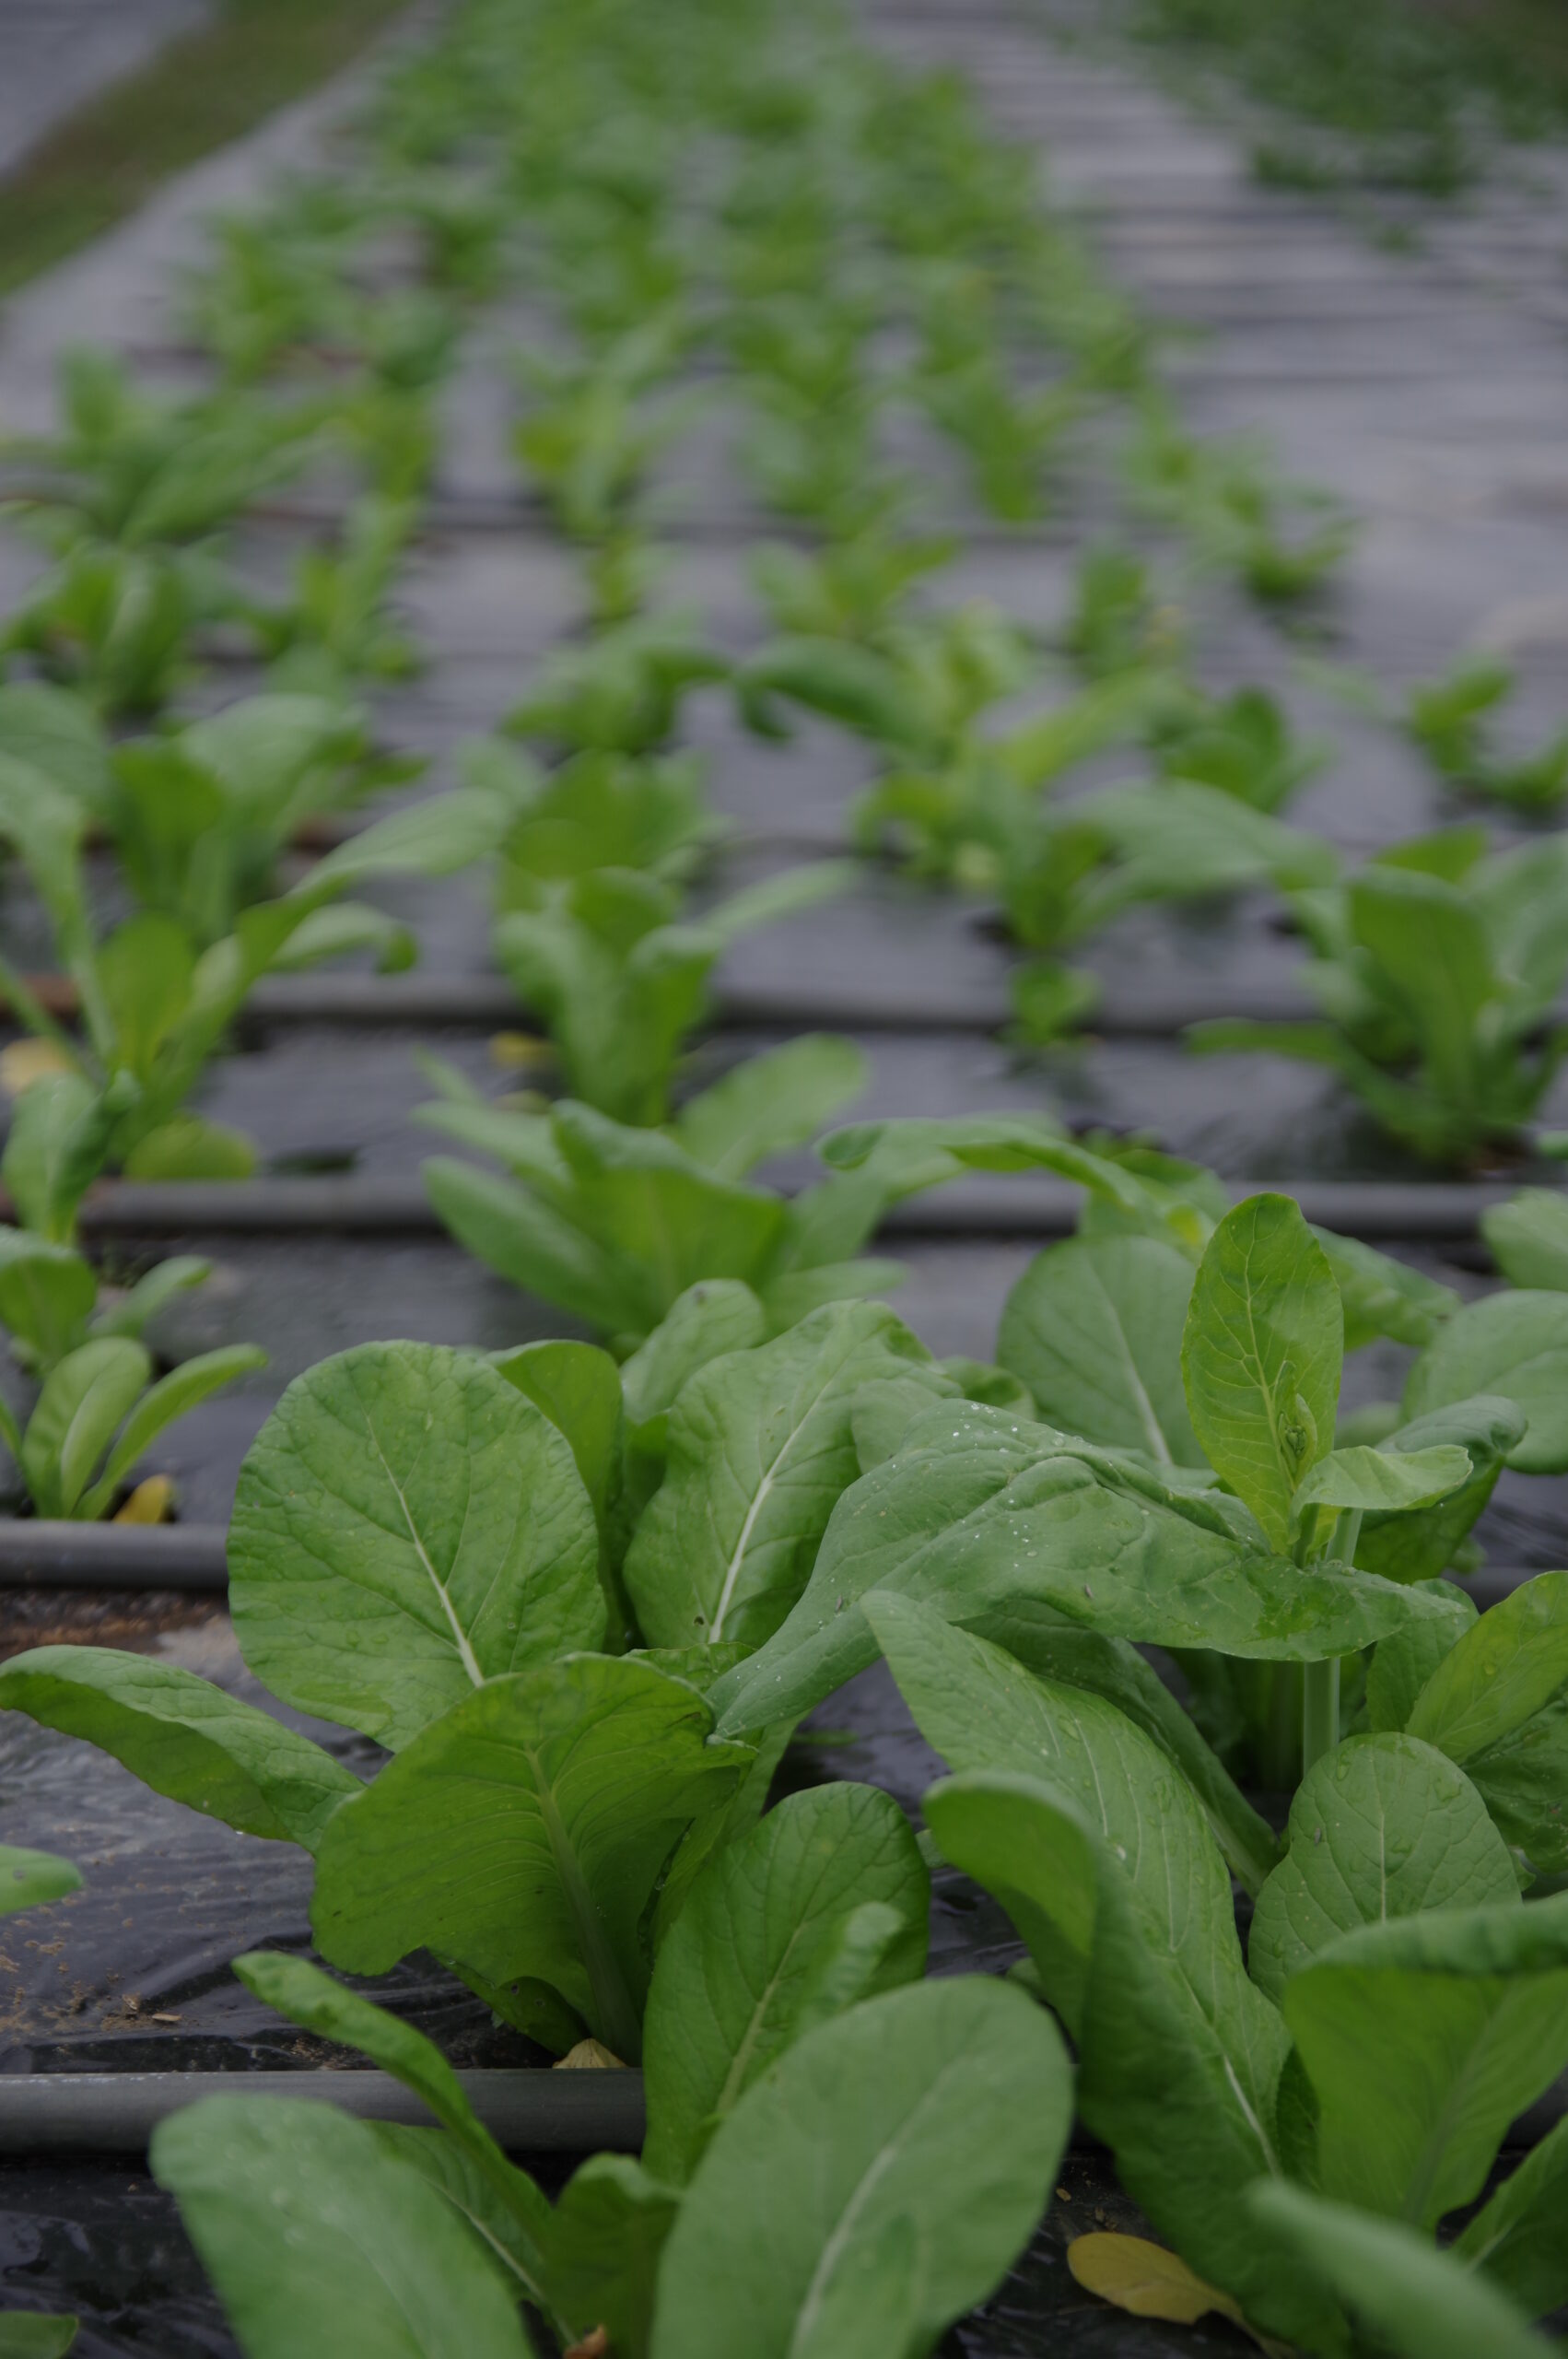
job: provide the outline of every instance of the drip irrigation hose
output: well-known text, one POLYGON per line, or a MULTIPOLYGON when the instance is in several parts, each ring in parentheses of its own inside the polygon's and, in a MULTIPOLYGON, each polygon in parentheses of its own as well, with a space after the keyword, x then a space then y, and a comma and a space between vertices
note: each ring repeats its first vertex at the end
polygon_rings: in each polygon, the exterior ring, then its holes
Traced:
MULTIPOLYGON (((142 2154, 158 2122, 200 2099, 216 2095, 282 2096, 332 2102, 362 2118, 430 2127, 431 2115, 420 2100, 392 2076, 373 2070, 307 2070, 0 2073, 0 2154, 38 2155, 58 2152, 142 2154)), ((643 2074, 631 2069, 554 2070, 467 2070, 457 2074, 475 2112, 502 2146, 514 2153, 639 2151, 646 2131, 643 2074)))
MULTIPOLYGON (((212 1181, 108 1181, 97 1185, 82 1203, 78 1226, 86 1238, 241 1234, 446 1235, 417 1178, 333 1177, 212 1181)), ((1262 1184, 1297 1199, 1307 1220, 1335 1232, 1375 1242, 1474 1243, 1483 1213, 1506 1202, 1515 1191, 1510 1183, 1294 1180, 1285 1178, 1262 1184)), ((1082 1194, 1070 1183, 1009 1174, 957 1182, 889 1207, 879 1227, 886 1237, 1044 1239, 1076 1231, 1082 1194)), ((1240 1180, 1227 1184, 1233 1201, 1258 1192, 1258 1183, 1240 1180)))

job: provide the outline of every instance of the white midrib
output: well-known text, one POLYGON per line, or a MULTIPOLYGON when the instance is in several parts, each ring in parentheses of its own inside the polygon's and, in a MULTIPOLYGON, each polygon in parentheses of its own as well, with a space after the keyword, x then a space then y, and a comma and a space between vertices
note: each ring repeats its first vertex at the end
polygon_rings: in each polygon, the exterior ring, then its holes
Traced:
POLYGON ((799 2312, 789 2349, 789 2358, 808 2346, 833 2273, 874 2189, 898 2154, 897 2142, 884 2143, 860 2179, 836 2228, 826 2241, 799 2312))
POLYGON ((441 1606, 465 1672, 476 1687, 486 1684, 485 1676, 474 1653, 470 1641, 459 1620, 447 1588, 437 1572, 425 1547, 403 1490, 390 1466, 372 1428, 369 1438, 399 1505, 412 1543, 441 1606))
POLYGON ((1159 1464, 1170 1465, 1174 1463, 1173 1456, 1137 1366, 1128 1336, 1116 1306, 1107 1291, 1101 1286, 1102 1297, 1117 1340, 1125 1378, 1128 1383, 1153 1456, 1159 1464))
POLYGON ((732 1554, 728 1563, 708 1643, 715 1643, 722 1637, 724 1620, 732 1600, 750 1538, 759 1515, 794 1445, 823 1395, 815 1395, 808 1411, 785 1439, 759 1485, 745 1516, 732 1554))

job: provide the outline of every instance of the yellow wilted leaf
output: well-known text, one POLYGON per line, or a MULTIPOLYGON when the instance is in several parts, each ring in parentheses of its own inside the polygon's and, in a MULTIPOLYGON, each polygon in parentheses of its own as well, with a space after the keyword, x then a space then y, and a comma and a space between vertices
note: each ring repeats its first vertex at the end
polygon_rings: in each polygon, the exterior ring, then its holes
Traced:
POLYGON ((172 1479, 166 1475, 156 1475, 145 1479, 132 1491, 114 1516, 113 1520, 118 1523, 143 1525, 157 1525, 169 1520, 174 1505, 175 1486, 172 1479))
POLYGON ((557 2062, 554 2069, 562 2070, 589 2069, 625 2069, 624 2061, 597 2038, 589 2036, 577 2043, 557 2062))
POLYGON ((500 1070, 516 1072, 534 1071, 553 1061, 554 1052, 547 1039, 518 1031, 502 1031, 492 1036, 488 1044, 491 1061, 500 1070))
POLYGON ((12 1042, 0 1050, 0 1086, 10 1097, 18 1097, 36 1081, 76 1070, 65 1051, 53 1040, 30 1037, 12 1042))
POLYGON ((1199 2279, 1177 2255, 1145 2239, 1120 2234, 1098 2232, 1077 2236, 1068 2247, 1067 2259, 1073 2278, 1081 2286, 1135 2316, 1190 2325, 1209 2312, 1219 2312, 1245 2329, 1246 2319, 1233 2298, 1199 2279))

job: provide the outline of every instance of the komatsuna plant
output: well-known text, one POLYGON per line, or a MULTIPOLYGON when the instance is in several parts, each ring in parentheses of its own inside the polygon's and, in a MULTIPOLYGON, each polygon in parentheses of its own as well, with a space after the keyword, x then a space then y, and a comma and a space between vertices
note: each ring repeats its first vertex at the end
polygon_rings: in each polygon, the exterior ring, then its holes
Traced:
POLYGON ((201 950, 231 934, 241 911, 275 892, 276 865, 298 830, 309 821, 345 813, 370 792, 417 774, 420 764, 381 755, 371 745, 363 715, 325 697, 274 693, 244 698, 202 720, 107 748, 70 700, 44 689, 0 688, 0 746, 36 756, 56 781, 78 798, 89 821, 106 837, 139 910, 175 920, 201 950))
MULTIPOLYGON (((1558 2130, 1496 2188, 1445 2254, 1433 2234, 1483 2197, 1510 2121, 1549 2084, 1568 2056, 1568 1901, 1521 1899, 1513 1858, 1463 1760, 1468 1737, 1505 1729, 1534 1648, 1472 1632, 1423 1680, 1389 1687, 1372 1730, 1347 1738, 1310 1770, 1295 1796, 1283 1850, 1258 1892, 1244 1963, 1225 1864, 1202 1793, 1153 1728, 1104 1683, 1081 1682, 1051 1630, 1020 1625, 988 1641, 904 1594, 872 1592, 864 1605, 919 1727, 954 1773, 927 1793, 924 1811, 940 1853, 996 1893, 1028 1942, 1039 1989, 1076 2044, 1080 2115, 1110 2147, 1125 2189, 1204 2283, 1229 2297, 1257 2332, 1332 2359, 1544 2351, 1527 2322, 1557 2307, 1568 2287, 1553 2221, 1564 2140, 1558 2130)), ((1532 1683, 1538 1696, 1563 1669, 1560 1657, 1532 1683)))
POLYGON ((100 935, 90 916, 82 857, 88 809, 28 753, 0 751, 0 834, 19 852, 53 927, 58 959, 78 999, 80 1033, 65 1031, 20 974, 0 961, 0 980, 16 1016, 45 1044, 49 1067, 18 1098, 0 1172, 29 1229, 69 1244, 81 1195, 103 1170, 120 1169, 142 1177, 235 1177, 254 1166, 250 1141, 187 1109, 187 1101, 257 980, 276 969, 368 946, 401 964, 413 949, 404 930, 371 905, 341 898, 349 885, 380 875, 447 874, 494 850, 506 827, 505 807, 474 788, 382 818, 329 852, 287 894, 241 910, 230 933, 205 946, 176 917, 146 910, 100 935))
POLYGON ((776 1324, 789 1324, 814 1303, 882 1290, 901 1275, 898 1265, 860 1255, 889 1198, 878 1180, 831 1172, 789 1199, 746 1176, 769 1156, 803 1144, 863 1082, 863 1065, 849 1043, 808 1036, 753 1059, 683 1104, 667 1128, 629 1127, 569 1099, 543 1113, 507 1109, 453 1096, 420 1112, 420 1120, 504 1166, 501 1174, 445 1156, 425 1165, 426 1183, 438 1214, 463 1247, 511 1282, 584 1321, 624 1354, 661 1323, 686 1288, 702 1281, 738 1280, 760 1295, 776 1324))
POLYGON ((1568 1044, 1568 1035, 1550 1015, 1568 964, 1568 869, 1560 842, 1542 842, 1489 855, 1481 830, 1457 828, 1403 845, 1372 860, 1340 886, 1298 895, 1294 907, 1314 955, 1305 977, 1324 1012, 1317 1021, 1261 1025, 1229 1018, 1194 1027, 1188 1040, 1200 1052, 1261 1049, 1322 1065, 1336 1074, 1389 1134, 1432 1163, 1464 1164, 1520 1148, 1568 1044))
POLYGON ((731 666, 684 612, 654 612, 597 633, 587 645, 561 650, 547 662, 529 694, 505 719, 507 731, 566 754, 592 750, 638 757, 661 751, 673 735, 687 694, 700 687, 728 679, 731 666))
MULTIPOLYGON (((186 1361, 154 1381, 154 1360, 145 1340, 147 1327, 176 1296, 204 1283, 211 1265, 194 1257, 178 1256, 156 1265, 127 1287, 105 1287, 86 1258, 72 1248, 23 1229, 0 1226, 0 1320, 8 1334, 11 1356, 37 1389, 25 1419, 0 1400, 0 1433, 38 1516, 95 1521, 111 1511, 125 1483, 162 1431, 216 1391, 265 1364, 266 1354, 252 1346, 227 1346, 186 1361)), ((139 1492, 137 1506, 157 1520, 168 1503, 165 1481, 139 1492)))
POLYGON ((160 1791, 252 1833, 301 1843, 317 1860, 313 1926, 321 1954, 351 1971, 380 1972, 413 1948, 429 1946, 512 2023, 559 2053, 587 2032, 627 2062, 639 2058, 651 1967, 704 1860, 756 1820, 786 1730, 759 1743, 716 1742, 703 1687, 779 1625, 799 1595, 839 1490, 855 1474, 854 1409, 865 1387, 891 1379, 952 1399, 977 1372, 941 1368, 884 1307, 829 1302, 778 1335, 758 1297, 734 1283, 695 1288, 625 1370, 595 1346, 549 1342, 484 1358, 429 1345, 369 1344, 328 1361, 291 1385, 245 1462, 229 1537, 231 1611, 249 1667, 285 1703, 378 1738, 395 1757, 368 1786, 310 1741, 177 1667, 103 1649, 59 1647, 16 1658, 0 1672, 0 1704, 110 1749, 160 1791), (509 1764, 501 1779, 472 1778, 475 1759, 509 1764))
MULTIPOLYGON (((1019 1123, 1012 1126, 913 1125, 830 1141, 827 1150, 888 1184, 927 1184, 952 1150, 993 1168, 1056 1169, 1095 1191, 1111 1222, 1109 1234, 1050 1254, 1010 1311, 1000 1356, 1036 1391, 1038 1425, 979 1405, 883 1432, 878 1459, 836 1512, 805 1596, 767 1649, 717 1688, 725 1713, 772 1694, 781 1709, 806 1709, 875 1654, 874 1638, 853 1607, 866 1585, 897 1586, 967 1622, 1006 1610, 1062 1618, 1102 1637, 1159 1643, 1189 1665, 1199 1718, 1235 1757, 1285 1786, 1340 1738, 1340 1663, 1410 1623, 1433 1624, 1452 1641, 1462 1609, 1433 1587, 1524 1433, 1524 1412, 1506 1397, 1478 1392, 1412 1418, 1374 1448, 1333 1443, 1345 1314, 1330 1260, 1287 1198, 1256 1198, 1214 1226, 1197 1206, 1019 1123), (1059 1372, 1076 1328, 1094 1375, 1080 1389, 1059 1372), (1128 1373, 1127 1306, 1137 1306, 1139 1353, 1128 1373), (901 1503, 895 1530, 879 1513, 895 1493, 901 1503)), ((1404 1324, 1428 1307, 1350 1255, 1352 1297, 1404 1324)))
POLYGON ((690 1034, 708 1012, 709 975, 727 947, 752 928, 790 916, 841 890, 848 874, 844 863, 797 865, 686 918, 675 888, 643 871, 608 866, 533 889, 531 906, 514 908, 500 917, 493 933, 496 954, 528 1011, 547 1033, 567 1095, 624 1123, 665 1123, 690 1034))
POLYGON ((742 2340, 761 2359, 812 2346, 926 2359, 950 2323, 991 2291, 1029 2238, 1063 2153, 1071 2114, 1071 2068, 1056 2025, 1021 1993, 986 1977, 918 1980, 925 1924, 908 1914, 924 1874, 903 1816, 872 1789, 838 1786, 786 1802, 703 1871, 661 1950, 648 2016, 649 2130, 642 2158, 600 2154, 579 2165, 554 2205, 480 2126, 446 2060, 424 2036, 301 1961, 261 1953, 237 1962, 246 1984, 304 2028, 355 2047, 415 2091, 441 2128, 391 2129, 291 2100, 212 2099, 161 2126, 152 2157, 248 2351, 257 2359, 323 2359, 345 2330, 400 2340, 415 2330, 432 2359, 528 2359, 536 2350, 611 2349, 629 2359, 720 2359, 742 2340), (294 2294, 303 2258, 312 2291, 302 2304, 294 2294))
POLYGON ((458 768, 465 783, 481 786, 505 799, 512 815, 497 863, 497 901, 500 910, 537 909, 553 887, 572 885, 602 870, 629 871, 671 888, 690 884, 729 824, 712 812, 706 798, 702 762, 696 754, 629 755, 599 748, 588 748, 546 769, 521 748, 492 738, 472 740, 459 750, 458 768))
POLYGON ((1516 678, 1511 667, 1497 658, 1482 655, 1461 662, 1442 678, 1411 689, 1404 714, 1404 729, 1446 785, 1460 792, 1504 804, 1526 814, 1547 814, 1560 809, 1568 793, 1568 732, 1561 733, 1530 755, 1512 757, 1500 753, 1493 740, 1491 724, 1514 691, 1516 678))

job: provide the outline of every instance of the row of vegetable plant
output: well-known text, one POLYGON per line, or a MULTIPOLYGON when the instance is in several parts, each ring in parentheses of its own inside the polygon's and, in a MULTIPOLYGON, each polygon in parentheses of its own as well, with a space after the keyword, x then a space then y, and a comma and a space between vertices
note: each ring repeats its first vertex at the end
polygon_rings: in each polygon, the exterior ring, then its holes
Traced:
MULTIPOLYGON (((793 702, 861 728, 909 766, 872 790, 867 838, 915 813, 934 873, 1102 905, 1169 891, 1176 852, 1198 882, 1279 882, 1351 911, 1322 933, 1372 1001, 1365 1031, 1412 1018, 1410 958, 1378 1003, 1358 949, 1363 879, 1342 885, 1328 851, 1275 815, 1307 757, 1260 698, 1216 707, 1160 651, 1007 738, 975 725, 1037 653, 997 616, 934 613, 907 598, 932 553, 904 523, 868 440, 860 349, 888 322, 841 265, 904 251, 930 335, 913 371, 1001 512, 1027 511, 1035 472, 1085 381, 1025 398, 1005 378, 975 255, 1103 360, 1106 305, 946 85, 907 92, 813 12, 632 10, 486 0, 390 79, 370 128, 393 191, 301 194, 299 242, 412 225, 464 292, 512 281, 570 319, 581 357, 534 375, 519 454, 584 557, 595 628, 537 685, 501 741, 477 745, 463 785, 371 824, 279 894, 274 863, 306 805, 337 801, 374 757, 335 706, 303 715, 298 689, 112 751, 47 689, 18 683, 9 833, 47 907, 82 1029, 68 1029, 19 972, 5 980, 61 1068, 23 1091, 4 1172, 26 1225, 5 1310, 44 1383, 133 1332, 189 1265, 164 1265, 146 1297, 99 1312, 71 1238, 82 1189, 103 1168, 187 1173, 240 1157, 184 1105, 246 990, 290 950, 406 953, 381 921, 336 897, 381 874, 495 858, 498 953, 570 1091, 553 1104, 494 1105, 434 1066, 430 1121, 507 1172, 431 1168, 442 1215, 471 1249, 600 1334, 486 1356, 431 1345, 366 1345, 322 1364, 286 1392, 246 1463, 230 1536, 231 1608, 245 1659, 279 1703, 378 1739, 386 1765, 364 1782, 301 1733, 169 1662, 49 1647, 0 1668, 0 1704, 103 1746, 160 1792, 313 1858, 319 1954, 343 1973, 374 1976, 426 1948, 538 2044, 557 2054, 588 2039, 646 2073, 649 2141, 640 2158, 600 2156, 552 2204, 474 2117, 434 2048, 370 2001, 298 1958, 239 1964, 257 1996, 408 2082, 442 2126, 412 2132, 242 2095, 191 2109, 158 2131, 155 2166, 248 2351, 917 2353, 986 2296, 1031 2235, 1054 2182, 1075 2107, 1177 2259, 1131 2259, 1165 2271, 1188 2314, 1227 2311, 1274 2342, 1328 2353, 1549 2348, 1530 2330, 1568 2294, 1555 2228, 1565 2142, 1555 2130, 1442 2250, 1436 2231, 1486 2193, 1508 2126, 1567 2063, 1562 1761, 1566 1577, 1550 1572, 1481 1619, 1446 1573, 1464 1553, 1503 1466, 1561 1471, 1568 1448, 1558 1376, 1568 1325, 1561 1199, 1528 1193, 1495 1217, 1498 1258, 1525 1283, 1464 1305, 1353 1240, 1315 1235, 1284 1196, 1229 1211, 1209 1175, 1136 1148, 1097 1152, 1043 1120, 881 1124, 822 1142, 823 1178, 790 1198, 749 1175, 770 1153, 808 1141, 855 1094, 852 1044, 811 1037, 749 1062, 695 1097, 679 1062, 715 959, 738 928, 838 887, 838 868, 791 873, 694 917, 685 895, 714 835, 690 760, 672 749, 688 687, 728 682, 765 732, 793 702), (679 424, 688 219, 680 170, 700 121, 729 129, 719 341, 755 405, 759 479, 820 537, 758 560, 781 628, 738 662, 647 602, 658 558, 643 476, 679 424), (994 1365, 937 1359, 878 1302, 895 1273, 860 1252, 884 1209, 968 1169, 1047 1169, 1085 1191, 1082 1233, 1032 1264, 1007 1304, 994 1365), (918 1837, 886 1795, 839 1780, 766 1807, 800 1717, 880 1655, 949 1773, 918 1837), (930 1872, 988 1884, 1033 1962, 1000 1983, 923 1979, 930 1872), (1048 808, 1055 839, 1027 855, 995 811, 1086 751, 1151 734, 1157 750, 1187 741, 1195 773, 1048 808), (1402 1402, 1341 1419, 1344 1352, 1389 1337, 1416 1354, 1402 1402), (81 880, 90 830, 115 856, 137 914, 105 933, 81 880), (218 816, 237 773, 272 780, 248 835, 218 816), (295 795, 280 736, 332 789, 295 795), (1290 1796, 1281 1838, 1257 1789, 1290 1796)), ((1169 417, 1141 399, 1145 464, 1209 560, 1320 574, 1333 553, 1276 540, 1267 478, 1174 448, 1169 417)), ((336 303, 287 246, 229 241, 251 310, 217 300, 233 387, 246 397, 280 358, 331 367, 336 303)), ((129 1363, 61 1399, 34 1447, 55 1512, 111 1497, 133 1449, 129 1363)), ((1534 986, 1551 971, 1546 874, 1534 850, 1402 865, 1459 895, 1478 869, 1501 924, 1539 907, 1534 986)), ((1085 569, 1075 629, 1085 663, 1129 629, 1144 639, 1141 585, 1105 559, 1085 569)), ((1088 2238, 1073 2265, 1114 2294, 1125 2252, 1088 2238)), ((53 1896, 71 1872, 19 1857, 13 1898, 53 1896)), ((1077 986, 1036 968, 1036 1023, 1054 1029, 1077 986)), ((1091 920, 1040 919, 1035 947, 1054 951, 1091 920)), ((1445 1045, 1427 1093, 1460 1090, 1445 1045)))

